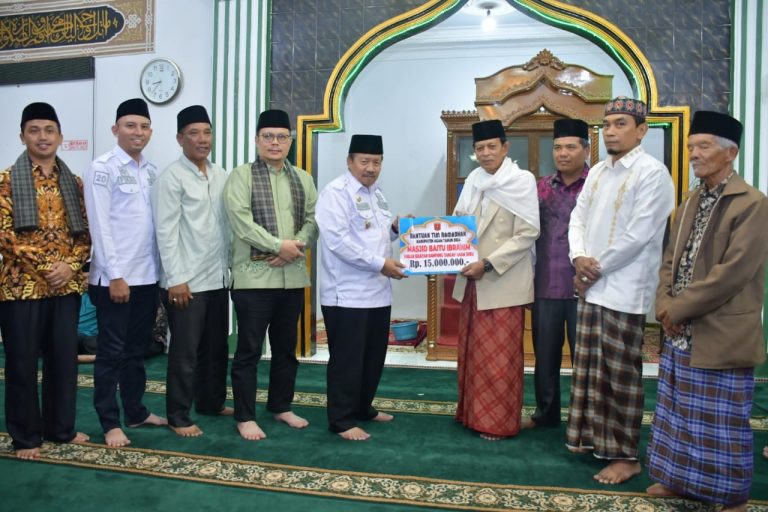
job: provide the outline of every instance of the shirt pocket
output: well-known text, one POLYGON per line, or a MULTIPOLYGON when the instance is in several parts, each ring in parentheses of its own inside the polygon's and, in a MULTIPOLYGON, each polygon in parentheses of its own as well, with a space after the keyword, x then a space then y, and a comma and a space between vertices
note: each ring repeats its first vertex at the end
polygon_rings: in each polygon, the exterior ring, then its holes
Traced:
POLYGON ((364 231, 369 229, 373 226, 374 222, 374 213, 372 209, 368 208, 363 210, 357 209, 357 215, 355 215, 353 221, 353 225, 356 231, 364 231))
POLYGON ((138 184, 123 183, 118 185, 118 188, 122 194, 135 194, 139 192, 140 188, 138 184))
POLYGON ((115 206, 121 210, 124 215, 136 219, 136 222, 144 216, 144 208, 140 185, 136 182, 131 180, 136 178, 123 176, 118 178, 118 183, 116 189, 116 195, 114 198, 115 206))
POLYGON ((121 173, 117 177, 117 187, 121 193, 126 194, 135 194, 140 192, 140 187, 137 178, 131 174, 125 173, 121 170, 121 173))

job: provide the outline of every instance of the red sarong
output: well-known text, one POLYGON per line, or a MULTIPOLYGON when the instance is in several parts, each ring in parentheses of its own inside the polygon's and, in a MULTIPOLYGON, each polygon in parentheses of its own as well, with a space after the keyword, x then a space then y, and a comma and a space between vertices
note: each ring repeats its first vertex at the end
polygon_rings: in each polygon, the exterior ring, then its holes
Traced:
POLYGON ((470 280, 467 284, 460 311, 458 349, 458 400, 456 420, 470 428, 483 433, 501 436, 515 436, 520 429, 523 388, 524 360, 523 352, 524 306, 519 306, 477 311, 476 289, 474 281, 470 280))

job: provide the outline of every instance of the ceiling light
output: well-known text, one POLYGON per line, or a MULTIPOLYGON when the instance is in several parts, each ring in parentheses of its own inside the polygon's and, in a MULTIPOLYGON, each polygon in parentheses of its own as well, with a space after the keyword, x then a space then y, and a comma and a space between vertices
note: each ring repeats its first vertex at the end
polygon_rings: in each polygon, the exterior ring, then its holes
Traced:
POLYGON ((496 29, 497 23, 496 19, 491 15, 491 9, 489 8, 486 13, 486 15, 483 19, 481 26, 482 30, 487 33, 493 32, 496 29))

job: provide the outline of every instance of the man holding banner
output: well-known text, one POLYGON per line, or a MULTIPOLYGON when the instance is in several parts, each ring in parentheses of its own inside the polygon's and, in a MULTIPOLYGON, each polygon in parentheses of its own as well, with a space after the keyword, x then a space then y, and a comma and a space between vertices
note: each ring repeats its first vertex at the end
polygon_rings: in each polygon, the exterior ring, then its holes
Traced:
POLYGON ((453 215, 474 215, 477 219, 479 260, 464 267, 456 281, 453 298, 461 303, 458 354, 458 402, 456 420, 479 433, 484 439, 497 440, 517 434, 520 429, 523 392, 523 352, 524 306, 534 300, 533 266, 535 241, 539 234, 539 210, 535 178, 530 172, 520 169, 507 155, 509 147, 502 123, 496 120, 475 123, 472 127, 475 155, 480 165, 467 177, 453 215))
POLYGON ((327 369, 327 410, 330 430, 348 440, 360 441, 368 439, 371 435, 357 425, 359 421, 391 421, 394 416, 376 410, 372 405, 382 372, 387 349, 392 296, 391 279, 403 279, 403 264, 391 258, 391 243, 398 235, 396 221, 377 182, 383 159, 382 137, 375 135, 352 135, 347 161, 348 171, 331 182, 321 192, 316 207, 316 219, 320 234, 320 300, 327 333, 330 358, 327 369))

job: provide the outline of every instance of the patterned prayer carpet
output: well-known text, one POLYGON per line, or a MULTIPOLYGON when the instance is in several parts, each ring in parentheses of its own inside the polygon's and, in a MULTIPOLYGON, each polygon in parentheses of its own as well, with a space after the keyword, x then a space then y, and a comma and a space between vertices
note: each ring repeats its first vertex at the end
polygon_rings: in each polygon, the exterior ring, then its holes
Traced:
MULTIPOLYGON (((268 506, 286 512, 311 509, 315 512, 356 510, 388 511, 420 508, 437 510, 618 511, 685 511, 712 510, 688 499, 651 498, 642 492, 650 483, 645 473, 618 487, 603 487, 590 478, 603 466, 589 455, 571 455, 563 446, 563 428, 528 430, 516 438, 497 442, 484 441, 451 420, 455 409, 455 371, 386 368, 376 406, 397 416, 394 422, 365 425, 374 438, 362 443, 345 442, 325 429, 324 365, 303 364, 297 382, 296 411, 309 419, 312 425, 301 433, 271 420, 263 409, 266 394, 259 392, 259 419, 269 437, 261 442, 246 442, 237 437, 231 418, 197 417, 206 435, 195 439, 182 439, 163 428, 129 429, 132 447, 113 449, 105 447, 91 403, 93 382, 89 366, 83 366, 79 381, 78 428, 92 435, 92 443, 81 445, 45 445, 39 463, 14 460, 7 434, 0 432, 0 510, 36 511, 57 509, 115 511, 177 509, 186 510, 257 510, 268 506)), ((767 384, 759 383, 753 422, 756 438, 756 463, 750 511, 768 511, 768 461, 758 455, 768 441, 767 384)), ((164 356, 148 361, 147 405, 156 412, 164 410, 164 356)), ((646 381, 646 410, 652 411, 655 381, 646 381)), ((532 387, 527 376, 526 413, 531 413, 532 387)), ((267 363, 259 368, 260 388, 267 384, 267 363)), ((643 441, 647 439, 651 411, 644 416, 643 441)), ((568 379, 562 379, 566 394, 568 379)))

